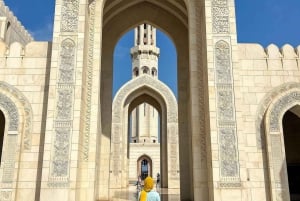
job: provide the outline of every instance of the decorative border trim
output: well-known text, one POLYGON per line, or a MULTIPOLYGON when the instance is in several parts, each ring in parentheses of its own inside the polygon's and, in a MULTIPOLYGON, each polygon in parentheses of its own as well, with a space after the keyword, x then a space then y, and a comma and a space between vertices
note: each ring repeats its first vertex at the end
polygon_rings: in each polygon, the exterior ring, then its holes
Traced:
POLYGON ((90 128, 91 108, 91 103, 92 89, 93 83, 92 85, 93 79, 93 74, 94 44, 94 39, 95 19, 95 9, 96 3, 94 0, 90 5, 90 10, 89 27, 88 58, 87 62, 87 66, 86 87, 86 101, 84 117, 85 124, 84 122, 83 137, 83 160, 88 161, 89 157, 89 146, 90 128))

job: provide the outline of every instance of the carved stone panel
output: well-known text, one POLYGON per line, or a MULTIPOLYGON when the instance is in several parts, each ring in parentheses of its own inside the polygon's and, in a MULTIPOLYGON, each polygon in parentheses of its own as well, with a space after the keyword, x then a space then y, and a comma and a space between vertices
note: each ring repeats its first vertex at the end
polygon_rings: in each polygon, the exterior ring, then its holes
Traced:
POLYGON ((72 89, 59 89, 58 92, 57 112, 57 120, 69 120, 71 117, 73 97, 73 93, 72 89))
MULTIPOLYGON (((220 187, 229 188, 234 188, 241 187, 240 183, 239 172, 239 164, 237 142, 236 128, 235 109, 234 99, 233 82, 232 73, 231 54, 230 47, 229 43, 224 40, 219 40, 215 45, 215 67, 216 89, 217 115, 217 121, 219 140, 220 169, 220 174, 221 178, 220 187)), ((221 6, 227 6, 227 1, 217 0, 219 1, 214 1, 216 5, 221 6)))
POLYGON ((218 108, 218 118, 220 122, 230 122, 234 121, 234 110, 233 100, 233 95, 231 90, 218 90, 217 94, 218 108))
POLYGON ((236 142, 235 131, 233 127, 233 129, 227 128, 223 128, 219 130, 220 141, 220 145, 221 171, 221 175, 225 177, 235 177, 239 174, 238 170, 237 151, 235 143, 236 142))
POLYGON ((64 32, 73 32, 77 31, 78 25, 79 4, 79 0, 63 0, 62 3, 62 7, 61 16, 62 14, 61 23, 61 31, 64 32))
POLYGON ((70 128, 56 128, 55 132, 56 132, 54 147, 54 155, 52 163, 53 163, 52 174, 52 176, 60 177, 64 177, 68 176, 69 155, 70 147, 70 128))
POLYGON ((216 77, 217 83, 227 84, 231 84, 232 83, 231 66, 231 57, 230 48, 229 44, 225 41, 222 40, 217 43, 216 44, 215 49, 216 61, 215 59, 216 73, 216 77))
POLYGON ((212 8, 213 26, 213 33, 229 33, 229 11, 228 4, 227 0, 213 0, 212 3, 212 8))
POLYGON ((63 41, 61 47, 61 53, 60 57, 61 59, 59 71, 59 79, 60 83, 70 83, 74 82, 74 65, 75 59, 74 61, 75 53, 75 44, 72 40, 68 39, 67 39, 63 41))
POLYGON ((51 187, 57 187, 68 186, 69 182, 69 169, 70 163, 71 143, 73 120, 74 87, 75 83, 74 77, 75 65, 75 42, 68 38, 62 41, 60 51, 60 63, 58 75, 59 79, 57 81, 57 88, 56 95, 57 93, 56 108, 56 118, 54 122, 54 139, 52 145, 52 154, 50 171, 50 176, 48 185, 51 187))

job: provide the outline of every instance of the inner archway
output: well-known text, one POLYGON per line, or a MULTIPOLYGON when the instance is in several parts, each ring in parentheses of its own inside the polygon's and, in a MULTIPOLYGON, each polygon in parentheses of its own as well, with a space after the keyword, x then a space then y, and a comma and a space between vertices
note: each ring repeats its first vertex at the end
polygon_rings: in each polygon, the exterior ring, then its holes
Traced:
POLYGON ((140 157, 137 161, 137 175, 139 175, 140 176, 142 180, 146 178, 148 176, 154 177, 152 176, 153 174, 152 161, 150 157, 146 155, 144 155, 140 157))
POLYGON ((162 173, 161 182, 162 187, 179 188, 179 157, 178 132, 177 103, 175 97, 167 86, 158 80, 154 80, 150 75, 145 74, 126 83, 117 93, 113 103, 113 107, 111 149, 111 163, 110 161, 111 171, 109 183, 111 190, 117 188, 125 188, 128 184, 128 160, 127 156, 128 148, 127 142, 128 132, 128 123, 129 115, 135 107, 145 102, 155 108, 161 116, 161 141, 160 145, 161 153, 161 158, 160 160, 164 162, 161 168, 162 173))
POLYGON ((299 176, 300 168, 300 154, 299 156, 300 150, 300 116, 299 118, 300 112, 300 106, 295 106, 284 114, 282 122, 283 127, 284 141, 285 147, 286 165, 287 169, 290 197, 291 201, 295 201, 300 200, 300 174, 299 176))

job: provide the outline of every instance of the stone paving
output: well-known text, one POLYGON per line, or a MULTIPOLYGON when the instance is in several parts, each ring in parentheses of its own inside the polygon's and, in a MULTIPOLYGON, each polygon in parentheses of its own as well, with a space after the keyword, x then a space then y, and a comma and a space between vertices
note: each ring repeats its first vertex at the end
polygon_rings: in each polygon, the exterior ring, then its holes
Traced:
MULTIPOLYGON (((126 189, 120 190, 119 192, 115 191, 115 196, 113 197, 113 201, 138 201, 137 196, 138 198, 138 191, 135 185, 131 185, 126 189)), ((180 201, 180 196, 179 189, 173 190, 175 189, 156 188, 158 189, 154 189, 160 194, 161 198, 161 201, 180 201)))

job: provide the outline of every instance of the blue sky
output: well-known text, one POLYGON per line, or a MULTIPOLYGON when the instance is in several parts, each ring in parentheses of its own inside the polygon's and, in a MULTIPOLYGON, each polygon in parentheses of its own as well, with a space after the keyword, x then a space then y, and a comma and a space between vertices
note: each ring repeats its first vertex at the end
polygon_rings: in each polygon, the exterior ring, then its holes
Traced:
MULTIPOLYGON (((300 0, 235 0, 236 8, 237 25, 238 43, 258 43, 265 47, 272 43, 276 44, 280 47, 284 44, 288 43, 295 47, 300 44, 300 0)), ((5 4, 9 7, 25 27, 26 27, 36 40, 51 40, 52 36, 54 7, 54 0, 4 0, 5 4)), ((157 44, 161 50, 161 56, 159 62, 159 79, 165 82, 177 95, 176 78, 176 51, 171 41, 159 31, 157 44)), ((133 43, 133 35, 132 32, 122 37, 115 49, 114 64, 114 93, 123 84, 131 78, 131 65, 129 51, 133 43)))

